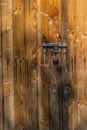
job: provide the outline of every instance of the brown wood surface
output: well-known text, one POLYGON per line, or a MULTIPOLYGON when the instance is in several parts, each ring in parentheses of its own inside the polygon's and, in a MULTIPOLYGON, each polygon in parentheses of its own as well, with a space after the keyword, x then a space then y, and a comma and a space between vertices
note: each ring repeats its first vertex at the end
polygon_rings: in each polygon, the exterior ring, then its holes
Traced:
POLYGON ((11 0, 7 1, 9 0, 2 0, 2 36, 1 34, 2 41, 1 39, 2 43, 2 66, 3 64, 2 70, 3 84, 2 82, 3 88, 2 97, 4 98, 3 101, 3 113, 4 111, 3 118, 4 119, 3 122, 4 126, 3 129, 7 129, 12 130, 14 129, 14 94, 13 77, 13 36, 12 19, 12 2, 11 0))
POLYGON ((1 2, 0 4, 0 129, 3 129, 3 98, 4 100, 3 95, 3 91, 2 86, 3 86, 2 73, 2 36, 1 38, 2 31, 1 33, 2 27, 2 14, 1 16, 2 12, 1 10, 2 10, 1 2))
POLYGON ((0 3, 0 130, 87 130, 87 0, 1 0, 0 3), (58 65, 53 65, 53 58, 52 54, 53 50, 49 49, 47 50, 46 55, 43 55, 42 42, 42 37, 46 37, 48 43, 53 42, 54 44, 58 41, 59 37, 67 39, 68 49, 68 53, 65 54, 63 49, 58 55, 59 61, 58 65))

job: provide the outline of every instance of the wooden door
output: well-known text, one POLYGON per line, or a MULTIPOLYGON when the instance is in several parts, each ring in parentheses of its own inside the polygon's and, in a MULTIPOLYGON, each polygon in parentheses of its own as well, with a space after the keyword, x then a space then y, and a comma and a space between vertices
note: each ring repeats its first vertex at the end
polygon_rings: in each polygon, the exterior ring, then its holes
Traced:
POLYGON ((0 3, 0 130, 87 130, 87 93, 86 95, 87 89, 86 85, 87 71, 87 16, 86 18, 87 10, 87 0, 24 0, 1 0, 0 3), (53 54, 54 50, 48 48, 45 55, 43 53, 42 41, 43 37, 46 37, 48 44, 53 43, 57 43, 60 37, 66 40, 68 46, 67 50, 62 49, 61 52, 58 48, 58 63, 56 66, 53 62, 53 54))
MULTIPOLYGON (((58 102, 60 102, 60 108, 62 103, 61 101, 63 100, 58 101, 58 93, 60 86, 59 88, 58 82, 61 82, 58 79, 62 80, 62 78, 58 73, 58 68, 53 65, 52 60, 52 53, 50 49, 47 51, 45 59, 44 58, 43 56, 42 41, 43 36, 45 36, 46 37, 48 42, 54 42, 52 43, 58 42, 59 34, 61 37, 62 33, 61 22, 62 21, 61 16, 61 1, 55 1, 53 0, 49 1, 45 0, 35 1, 14 0, 13 4, 14 8, 14 21, 13 19, 14 25, 14 63, 15 67, 14 80, 15 80, 14 85, 14 92, 15 98, 14 102, 15 114, 15 129, 19 130, 20 129, 41 130, 56 130, 60 128, 58 128, 59 120, 59 114, 58 110, 59 104, 58 102)), ((60 115, 60 122, 62 122, 62 115, 60 115)), ((61 109, 60 112, 62 112, 61 109)), ((60 74, 61 76, 61 71, 60 74)))
POLYGON ((48 44, 53 43, 57 43, 59 39, 59 37, 68 39, 67 32, 67 25, 66 20, 67 16, 66 13, 67 9, 66 2, 54 0, 49 1, 45 0, 32 1, 26 0, 28 1, 20 0, 14 0, 13 2, 14 12, 13 23, 14 29, 13 33, 14 37, 14 88, 14 95, 15 99, 14 103, 15 117, 15 123, 16 129, 30 129, 37 130, 35 129, 46 130, 67 130, 69 129, 68 120, 69 120, 68 115, 68 89, 72 89, 67 87, 69 77, 68 75, 67 60, 68 62, 67 52, 62 51, 57 53, 59 53, 58 57, 59 63, 58 65, 54 65, 53 62, 52 49, 48 49, 46 53, 45 57, 44 57, 42 45, 42 41, 43 37, 46 37, 48 44))

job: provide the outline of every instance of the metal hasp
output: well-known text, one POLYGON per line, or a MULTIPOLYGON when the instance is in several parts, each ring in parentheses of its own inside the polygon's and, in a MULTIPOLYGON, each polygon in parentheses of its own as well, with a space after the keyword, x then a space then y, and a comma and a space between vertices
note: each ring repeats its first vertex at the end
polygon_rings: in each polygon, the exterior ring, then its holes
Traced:
POLYGON ((68 46, 67 47, 66 41, 64 41, 65 43, 63 45, 62 43, 62 39, 60 37, 58 43, 47 43, 47 41, 45 37, 43 37, 43 45, 42 43, 43 48, 52 48, 57 47, 62 49, 63 48, 67 48, 68 46))
POLYGON ((53 49, 53 62, 56 66, 58 63, 58 52, 59 54, 62 50, 63 48, 63 52, 67 52, 67 47, 68 47, 65 39, 63 40, 60 38, 59 37, 58 43, 47 43, 47 39, 44 37, 43 38, 42 43, 43 51, 44 56, 43 54, 44 59, 44 63, 45 63, 46 51, 48 49, 53 49))

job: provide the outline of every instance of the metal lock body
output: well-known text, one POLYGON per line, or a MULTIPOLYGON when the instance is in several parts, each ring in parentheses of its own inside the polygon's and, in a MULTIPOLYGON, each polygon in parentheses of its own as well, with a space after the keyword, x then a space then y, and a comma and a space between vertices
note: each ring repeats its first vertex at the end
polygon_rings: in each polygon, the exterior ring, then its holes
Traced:
POLYGON ((43 37, 42 44, 43 49, 43 53, 44 57, 43 55, 44 59, 44 64, 45 62, 46 57, 45 59, 46 53, 47 48, 48 49, 52 49, 53 51, 52 56, 53 60, 52 58, 54 64, 57 65, 59 62, 58 58, 58 54, 62 52, 62 48, 64 51, 65 52, 67 52, 67 45, 65 39, 63 44, 62 42, 62 40, 63 39, 59 38, 58 43, 47 43, 47 41, 45 37, 43 37))
POLYGON ((57 65, 59 63, 58 56, 58 48, 56 46, 53 50, 53 55, 52 60, 55 65, 57 65))

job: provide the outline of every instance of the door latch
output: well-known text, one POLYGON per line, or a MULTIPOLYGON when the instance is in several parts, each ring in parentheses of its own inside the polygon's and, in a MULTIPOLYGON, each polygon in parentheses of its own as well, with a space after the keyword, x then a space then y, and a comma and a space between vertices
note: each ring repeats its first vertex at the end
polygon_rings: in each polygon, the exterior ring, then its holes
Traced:
POLYGON ((53 49, 53 53, 52 58, 53 58, 53 62, 56 66, 58 63, 58 54, 62 52, 62 48, 63 50, 63 52, 67 52, 67 47, 68 47, 65 39, 63 40, 60 38, 59 37, 58 43, 47 43, 47 41, 46 37, 43 37, 42 43, 43 51, 44 62, 45 64, 45 60, 47 49, 53 49))

